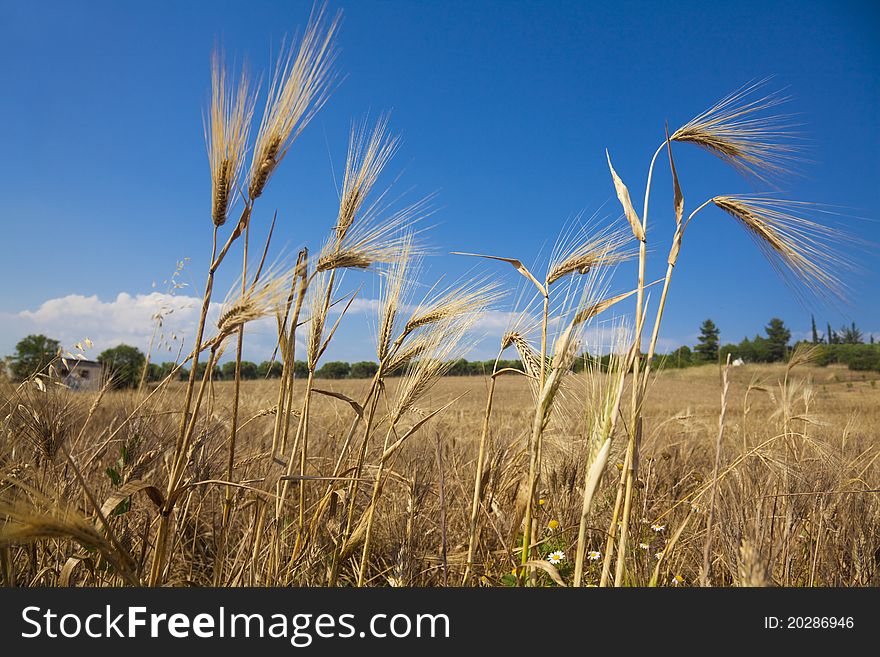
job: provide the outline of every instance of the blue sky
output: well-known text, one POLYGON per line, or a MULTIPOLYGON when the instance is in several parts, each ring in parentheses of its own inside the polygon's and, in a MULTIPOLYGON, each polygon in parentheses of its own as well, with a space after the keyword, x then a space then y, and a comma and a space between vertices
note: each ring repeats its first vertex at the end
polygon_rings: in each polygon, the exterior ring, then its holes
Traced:
MULTIPOLYGON (((800 176, 779 182, 784 197, 844 207, 836 220, 864 239, 880 243, 880 68, 880 11, 874 2, 799 2, 330 2, 330 10, 343 9, 338 69, 345 79, 293 148, 256 208, 255 233, 262 234, 277 207, 276 251, 318 246, 335 219, 337 195, 333 172, 341 174, 350 122, 390 110, 392 127, 403 139, 387 181, 402 172, 396 187, 413 198, 437 192, 429 240, 436 254, 425 261, 424 281, 467 274, 478 263, 446 254, 454 250, 489 252, 533 262, 549 252, 567 219, 580 212, 621 220, 604 156, 606 146, 640 208, 648 162, 668 120, 671 130, 748 81, 774 74, 770 89, 787 88, 809 149, 800 176)), ((146 347, 156 295, 180 258, 190 258, 180 279, 191 285, 177 294, 196 295, 203 284, 210 244, 210 184, 201 120, 209 89, 211 48, 219 39, 230 57, 246 58, 255 75, 267 70, 283 37, 306 24, 310 2, 1 2, 0 23, 6 27, 0 46, 0 140, 4 154, 0 190, 0 219, 5 247, 0 263, 0 354, 11 353, 18 338, 42 330, 66 343, 89 336, 100 349, 122 340, 146 347)), ((836 327, 850 320, 880 337, 880 279, 874 246, 857 254, 863 271, 846 276, 852 304, 844 309, 798 303, 741 229, 719 211, 705 211, 686 236, 662 332, 664 348, 694 341, 701 320, 712 317, 727 342, 758 333, 772 316, 781 316, 797 335, 809 330, 810 312, 836 327)), ((705 153, 682 143, 675 154, 688 209, 719 193, 763 191, 705 153)), ((662 276, 672 225, 669 168, 657 166, 651 214, 649 279, 662 276)), ((347 320, 327 358, 371 358, 370 303, 347 320)), ((259 330, 248 357, 267 358, 272 332, 259 330)), ((375 276, 352 276, 365 300, 378 296, 375 276)), ((634 265, 616 271, 612 288, 628 289, 634 279, 634 265)), ((488 358, 497 339, 491 334, 470 356, 488 358)), ((478 269, 520 284, 507 270, 479 263, 478 269)), ((220 272, 218 290, 231 286, 233 274, 220 272)), ((188 310, 180 309, 180 329, 186 333, 188 310)), ((511 298, 498 306, 499 313, 513 309, 511 298)))

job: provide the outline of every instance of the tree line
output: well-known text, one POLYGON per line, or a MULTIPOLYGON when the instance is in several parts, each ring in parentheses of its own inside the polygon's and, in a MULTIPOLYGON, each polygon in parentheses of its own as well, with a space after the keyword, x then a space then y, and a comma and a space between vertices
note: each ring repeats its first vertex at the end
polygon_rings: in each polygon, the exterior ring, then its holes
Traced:
MULTIPOLYGON (((142 379, 146 382, 157 382, 166 378, 177 368, 175 379, 184 380, 188 378, 190 370, 173 362, 151 363, 140 349, 129 345, 122 344, 101 352, 96 359, 112 376, 113 384, 117 387, 136 387, 142 379)), ((44 335, 29 335, 16 344, 16 353, 6 359, 7 370, 12 378, 20 381, 36 373, 45 372, 51 363, 59 358, 63 352, 60 342, 44 335)), ((360 361, 352 363, 341 361, 329 361, 316 371, 316 378, 333 379, 368 379, 373 377, 378 369, 378 363, 371 361, 360 361)), ((242 380, 250 380, 280 378, 283 365, 277 361, 263 361, 259 363, 243 360, 240 364, 240 376, 242 380)), ((469 361, 461 359, 453 364, 447 375, 452 376, 481 375, 492 372, 496 361, 469 361)), ((214 367, 212 377, 216 380, 233 380, 235 375, 235 363, 231 361, 214 367)), ((296 377, 305 377, 309 374, 306 361, 294 361, 294 373, 296 377)), ((499 360, 498 368, 521 368, 520 360, 499 360)), ((196 377, 204 377, 206 363, 199 363, 196 369, 196 377)), ((401 375, 402 369, 390 375, 401 375)), ((75 359, 68 359, 72 364, 75 359)))
MULTIPOLYGON (((739 343, 720 343, 721 331, 710 318, 701 323, 699 337, 693 348, 684 345, 660 358, 662 368, 681 368, 726 361, 727 357, 749 363, 769 363, 786 361, 797 344, 790 344, 791 332, 780 318, 772 318, 764 328, 764 335, 743 338, 739 343)), ((875 344, 873 334, 865 344, 863 332, 853 323, 834 331, 828 323, 824 332, 819 332, 813 317, 811 343, 817 346, 815 361, 818 365, 844 364, 853 370, 880 370, 880 344, 875 344)), ((101 352, 96 359, 112 376, 115 387, 135 387, 141 383, 162 381, 178 367, 174 362, 150 363, 142 351, 130 345, 122 344, 101 352)), ((43 372, 63 353, 60 342, 44 335, 28 335, 17 344, 15 354, 5 359, 7 374, 15 380, 23 380, 35 373, 43 372)), ((370 379, 376 374, 379 365, 372 361, 345 362, 329 361, 316 371, 316 377, 327 379, 370 379)), ((243 381, 281 377, 282 367, 279 361, 240 361, 240 375, 243 381)), ((492 372, 496 364, 494 360, 473 361, 458 359, 449 370, 447 376, 485 375, 492 372)), ((235 362, 228 362, 214 367, 212 375, 215 380, 234 380, 235 362)), ((600 368, 607 364, 608 356, 594 358, 585 353, 574 362, 573 369, 582 370, 591 363, 600 368)), ((294 376, 306 377, 309 371, 305 361, 295 361, 294 376)), ((522 369, 521 360, 498 360, 497 367, 522 369)), ((189 375, 188 368, 180 367, 175 376, 184 381, 189 375)), ((196 375, 201 378, 205 372, 205 363, 199 363, 196 375)), ((390 375, 401 374, 402 370, 390 375)))
POLYGON ((815 361, 817 365, 846 364, 851 370, 871 370, 880 371, 880 344, 875 344, 873 335, 865 342, 863 333, 854 322, 837 330, 832 329, 829 322, 824 332, 818 332, 815 318, 811 317, 812 330, 811 339, 791 344, 791 332, 780 318, 772 318, 764 328, 764 335, 756 335, 752 338, 745 337, 738 343, 721 343, 719 329, 710 318, 702 323, 697 343, 693 348, 682 346, 663 357, 665 367, 671 368, 686 367, 715 362, 725 362, 729 353, 732 360, 740 359, 744 362, 759 363, 785 362, 800 342, 804 342, 817 346, 815 361))

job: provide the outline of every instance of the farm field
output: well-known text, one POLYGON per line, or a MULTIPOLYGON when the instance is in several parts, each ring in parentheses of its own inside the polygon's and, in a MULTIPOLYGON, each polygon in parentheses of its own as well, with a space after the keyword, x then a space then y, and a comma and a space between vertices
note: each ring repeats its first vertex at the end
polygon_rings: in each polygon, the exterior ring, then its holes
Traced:
MULTIPOLYGON (((880 419, 880 395, 875 374, 855 373, 841 367, 800 366, 788 374, 784 365, 748 365, 732 368, 715 503, 711 579, 713 585, 877 586, 880 514, 877 426, 880 419)), ((443 377, 420 403, 427 410, 461 398, 410 439, 391 465, 375 520, 368 585, 435 586, 462 584, 475 470, 489 379, 485 377, 443 377)), ((659 372, 653 380, 643 414, 645 426, 630 532, 632 549, 625 570, 626 584, 648 585, 665 547, 682 531, 664 556, 657 575, 659 585, 697 585, 703 557, 721 398, 719 370, 715 365, 659 372)), ((281 466, 270 462, 275 386, 272 380, 242 383, 238 445, 233 478, 247 486, 235 492, 236 522, 227 530, 234 539, 225 556, 218 555, 225 486, 206 484, 193 489, 177 521, 180 540, 170 567, 169 584, 208 585, 214 582, 217 559, 223 559, 222 583, 234 585, 268 584, 261 544, 254 540, 261 509, 269 508, 281 466)), ((522 522, 521 502, 532 401, 530 388, 521 377, 502 377, 498 384, 486 462, 480 537, 468 585, 512 586, 522 522)), ((160 392, 108 441, 136 405, 134 392, 106 392, 92 419, 87 437, 71 442, 70 450, 94 496, 104 501, 132 480, 162 485, 169 454, 160 437, 174 430, 177 399, 185 384, 177 382, 160 392), (106 472, 118 470, 117 485, 106 472)), ((558 575, 569 586, 583 492, 582 384, 593 374, 581 373, 567 379, 559 411, 547 431, 538 493, 536 551, 544 558, 559 550, 566 555, 556 564, 558 575)), ((307 518, 325 501, 325 489, 336 491, 318 526, 288 584, 319 585, 326 583, 334 535, 341 523, 346 485, 317 479, 332 475, 339 444, 354 415, 347 402, 316 393, 313 406, 306 490, 307 518)), ((17 585, 109 584, 116 578, 95 555, 69 542, 52 540, 37 549, 5 548, 4 575, 17 585)), ((232 382, 217 382, 211 387, 191 463, 196 481, 224 480, 226 431, 232 382)), ((588 562, 583 585, 598 585, 625 442, 613 449, 588 522, 588 562)), ((156 508, 147 495, 138 492, 110 522, 131 555, 147 555, 156 508)), ((63 463, 39 463, 35 474, 49 489, 78 499, 71 470, 63 463)), ((317 380, 315 388, 358 398, 365 393, 369 380, 317 380)), ((55 421, 68 423, 67 434, 75 437, 84 418, 81 394, 70 401, 80 405, 55 421)), ((358 573, 341 567, 338 584, 353 583, 358 573)), ((356 507, 368 506, 370 488, 361 487, 356 507)), ((376 463, 380 445, 372 444, 365 462, 376 463)), ((388 398, 393 398, 398 379, 388 379, 388 398)), ((539 584, 556 585, 548 574, 539 573, 539 584)), ((17 448, 12 464, 24 453, 17 448)))

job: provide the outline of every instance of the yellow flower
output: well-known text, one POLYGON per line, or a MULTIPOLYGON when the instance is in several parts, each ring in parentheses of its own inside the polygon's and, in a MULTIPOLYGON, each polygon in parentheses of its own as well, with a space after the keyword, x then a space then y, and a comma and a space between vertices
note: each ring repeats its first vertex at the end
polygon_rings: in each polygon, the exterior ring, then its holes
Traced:
POLYGON ((680 575, 675 575, 672 579, 672 583, 677 586, 682 584, 685 582, 684 578, 680 575))
POLYGON ((559 523, 556 519, 551 519, 548 524, 548 528, 552 531, 557 529, 559 527, 559 523))
POLYGON ((545 500, 542 498, 538 500, 538 505, 541 506, 545 504, 545 500))

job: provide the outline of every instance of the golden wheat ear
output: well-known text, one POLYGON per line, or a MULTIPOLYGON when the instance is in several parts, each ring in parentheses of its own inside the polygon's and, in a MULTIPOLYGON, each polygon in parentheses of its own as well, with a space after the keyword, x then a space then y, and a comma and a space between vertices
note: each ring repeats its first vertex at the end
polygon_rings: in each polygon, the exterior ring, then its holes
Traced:
POLYGON ((501 295, 500 287, 497 281, 493 281, 478 277, 453 284, 425 299, 414 311, 407 322, 403 330, 403 335, 408 335, 418 329, 426 327, 454 316, 482 311, 490 304, 498 300, 501 295))
POLYGON ((617 228, 610 226, 589 235, 586 230, 579 231, 556 249, 552 257, 547 276, 547 284, 551 285, 562 278, 574 274, 585 275, 595 267, 616 265, 634 257, 636 251, 625 248, 631 243, 632 235, 628 229, 617 228))
POLYGON ((325 27, 324 13, 325 9, 322 5, 310 18, 308 26, 296 49, 293 44, 287 52, 279 57, 267 97, 266 105, 254 146, 248 189, 249 198, 253 201, 261 195, 268 181, 294 141, 328 99, 335 78, 333 68, 337 55, 335 38, 341 16, 339 12, 325 27))
POLYGON ((385 208, 376 205, 371 207, 352 225, 346 231, 343 239, 339 240, 335 231, 324 243, 316 264, 316 271, 320 272, 346 268, 366 269, 377 263, 395 263, 404 249, 411 255, 419 255, 424 252, 424 248, 415 237, 416 232, 415 225, 433 212, 431 205, 432 197, 427 197, 410 205, 390 213, 384 213, 385 208))
POLYGON ((852 262, 840 248, 842 243, 856 241, 845 234, 807 218, 803 215, 811 210, 816 210, 816 206, 807 202, 790 201, 767 197, 751 197, 743 195, 713 197, 712 203, 736 219, 749 233, 770 263, 786 283, 793 283, 793 292, 800 294, 799 286, 826 300, 846 300, 846 287, 838 274, 841 270, 854 268, 852 262))
POLYGON ((770 78, 747 84, 730 94, 674 132, 670 140, 694 144, 721 158, 741 172, 765 180, 770 177, 792 172, 802 149, 796 141, 797 136, 792 114, 771 114, 774 109, 791 100, 779 92, 775 92, 761 96, 758 92, 767 86, 770 78))
POLYGON ((237 79, 229 75, 223 63, 223 53, 219 49, 214 51, 212 58, 212 92, 210 109, 205 124, 205 135, 211 172, 212 194, 212 221, 217 228, 225 223, 229 209, 234 205, 242 175, 255 98, 245 67, 237 79))
POLYGON ((468 349, 464 338, 474 326, 478 318, 477 312, 450 317, 434 325, 426 335, 427 344, 417 360, 410 361, 402 378, 390 413, 393 424, 405 413, 413 408, 420 398, 451 368, 454 363, 468 349))
POLYGON ((264 273, 259 283, 249 286, 242 292, 240 281, 233 286, 222 305, 217 325, 218 337, 221 341, 246 323, 271 315, 284 306, 294 270, 285 270, 279 266, 274 266, 264 273))
POLYGON ((366 121, 359 127, 353 127, 351 132, 341 195, 339 211, 335 230, 337 242, 341 242, 360 212, 366 200, 383 170, 394 155, 399 145, 399 137, 388 133, 388 115, 383 115, 378 120, 372 131, 368 131, 366 121))
POLYGON ((381 289, 379 319, 377 337, 377 356, 380 363, 385 363, 391 354, 394 333, 398 329, 400 310, 407 302, 415 281, 414 271, 417 271, 420 263, 418 256, 413 253, 412 244, 413 236, 409 233, 405 233, 396 257, 386 271, 382 272, 380 283, 381 289))

